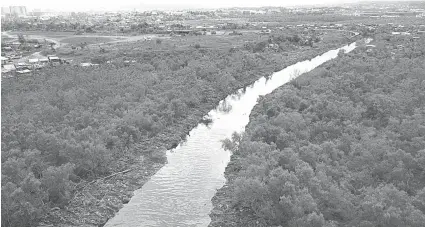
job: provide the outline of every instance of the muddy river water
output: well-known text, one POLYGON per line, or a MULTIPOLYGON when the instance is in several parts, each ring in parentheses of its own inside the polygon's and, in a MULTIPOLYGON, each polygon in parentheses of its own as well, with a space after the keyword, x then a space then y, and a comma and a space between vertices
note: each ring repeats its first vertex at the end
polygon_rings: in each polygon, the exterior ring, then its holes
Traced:
POLYGON ((119 226, 207 226, 210 222, 209 214, 212 209, 211 199, 217 190, 225 184, 224 170, 230 159, 231 153, 222 148, 222 140, 231 137, 233 132, 242 132, 249 121, 249 116, 259 97, 270 93, 300 74, 312 70, 325 62, 337 57, 339 49, 350 51, 357 47, 355 43, 338 49, 329 51, 310 60, 299 62, 271 75, 267 80, 264 76, 245 89, 241 89, 220 102, 217 108, 210 111, 208 116, 214 121, 208 125, 200 124, 190 132, 186 139, 174 149, 167 151, 168 163, 161 169, 140 189, 136 191, 130 202, 123 207, 105 226, 109 227, 119 226))

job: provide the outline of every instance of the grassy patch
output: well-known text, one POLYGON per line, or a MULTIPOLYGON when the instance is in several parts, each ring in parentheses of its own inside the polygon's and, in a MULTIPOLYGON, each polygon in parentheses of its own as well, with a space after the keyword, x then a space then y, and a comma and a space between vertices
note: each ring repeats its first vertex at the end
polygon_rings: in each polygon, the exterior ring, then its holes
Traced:
POLYGON ((48 38, 62 38, 69 37, 74 35, 74 32, 59 32, 33 31, 21 31, 17 32, 10 32, 11 35, 24 34, 22 35, 29 36, 42 36, 48 38))
POLYGON ((103 43, 113 41, 115 40, 113 38, 105 37, 82 37, 76 36, 78 37, 71 37, 62 39, 61 42, 76 45, 74 44, 79 44, 85 42, 89 44, 103 43))

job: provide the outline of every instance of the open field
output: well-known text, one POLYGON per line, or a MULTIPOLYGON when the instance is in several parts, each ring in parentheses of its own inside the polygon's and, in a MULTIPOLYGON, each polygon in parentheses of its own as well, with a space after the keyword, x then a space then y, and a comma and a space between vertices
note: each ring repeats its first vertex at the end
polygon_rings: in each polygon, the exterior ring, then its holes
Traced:
POLYGON ((50 32, 34 31, 30 31, 18 32, 12 31, 10 32, 5 32, 1 34, 7 37, 11 38, 15 37, 16 39, 18 34, 22 34, 28 38, 32 38, 52 40, 58 43, 70 44, 75 45, 73 44, 78 44, 82 42, 86 42, 89 44, 107 43, 114 42, 131 42, 139 40, 145 39, 145 37, 153 37, 157 35, 146 35, 146 34, 134 36, 108 35, 92 34, 76 35, 72 32, 50 32))
POLYGON ((94 37, 88 36, 76 36, 74 37, 68 37, 60 40, 60 42, 69 44, 74 45, 82 43, 92 44, 103 43, 114 41, 116 40, 116 39, 109 37, 100 37, 92 36, 94 37))
POLYGON ((43 36, 47 38, 57 39, 64 38, 72 36, 74 36, 74 32, 62 32, 44 31, 9 31, 11 32, 7 32, 11 35, 15 35, 22 34, 25 36, 43 36))
MULTIPOLYGON (((112 61, 116 60, 117 56, 124 56, 125 60, 132 60, 131 53, 136 52, 157 52, 184 51, 197 49, 204 50, 229 50, 232 48, 243 48, 247 45, 253 45, 256 43, 267 41, 270 35, 259 34, 259 30, 238 30, 244 35, 228 35, 229 31, 225 34, 221 35, 183 36, 165 36, 143 35, 127 37, 97 36, 82 35, 58 39, 57 43, 60 43, 59 47, 54 50, 46 50, 40 53, 46 56, 52 54, 68 60, 72 59, 75 64, 86 62, 90 62, 94 59, 103 59, 106 61, 112 61), (88 46, 83 49, 72 49, 71 45, 77 45, 83 42, 87 42, 88 46), (146 40, 147 36, 152 39, 146 40)), ((322 38, 325 43, 333 43, 333 40, 337 41, 348 37, 346 32, 336 30, 334 31, 319 32, 322 38)), ((272 33, 275 37, 297 34, 295 30, 286 30, 282 31, 278 30, 272 33)), ((292 50, 297 50, 290 46, 287 46, 292 50)), ((49 33, 51 38, 54 34, 49 33)), ((64 35, 59 33, 56 35, 64 35)))

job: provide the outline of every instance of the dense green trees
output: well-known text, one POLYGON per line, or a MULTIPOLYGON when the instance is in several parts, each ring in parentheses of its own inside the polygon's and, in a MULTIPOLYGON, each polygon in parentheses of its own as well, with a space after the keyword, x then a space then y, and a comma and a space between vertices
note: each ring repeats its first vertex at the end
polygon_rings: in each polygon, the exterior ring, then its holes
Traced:
POLYGON ((226 148, 234 151, 234 158, 227 173, 232 176, 229 184, 234 207, 251 210, 257 218, 264 220, 267 225, 300 226, 423 226, 425 219, 424 199, 425 173, 424 163, 425 135, 425 43, 406 39, 393 39, 389 41, 377 40, 378 46, 369 51, 362 47, 292 81, 260 101, 251 114, 251 120, 243 136, 224 143, 226 148))
MULTIPOLYGON (((96 58, 102 66, 87 68, 65 65, 44 69, 25 77, 18 77, 2 81, 2 137, 2 226, 32 226, 49 208, 65 208, 76 189, 85 183, 123 169, 139 156, 156 161, 164 161, 163 150, 177 144, 188 130, 196 125, 201 118, 206 113, 228 94, 254 81, 263 75, 273 70, 317 54, 328 48, 326 43, 319 49, 304 49, 301 55, 283 58, 281 53, 254 53, 248 50, 238 49, 230 53, 228 49, 194 49, 159 51, 140 51, 134 48, 139 44, 125 44, 112 52, 97 54, 96 58)), ((170 45, 164 41, 161 45, 170 45)))

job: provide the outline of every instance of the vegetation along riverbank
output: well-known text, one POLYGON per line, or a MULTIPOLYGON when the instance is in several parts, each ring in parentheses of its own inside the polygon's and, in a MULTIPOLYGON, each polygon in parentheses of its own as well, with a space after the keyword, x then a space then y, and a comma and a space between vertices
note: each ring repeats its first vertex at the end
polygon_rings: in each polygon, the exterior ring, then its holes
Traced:
POLYGON ((210 226, 341 226, 422 226, 425 222, 425 199, 424 180, 425 174, 425 43, 423 37, 415 39, 404 36, 396 36, 386 33, 377 33, 372 44, 361 47, 293 80, 260 100, 250 115, 250 121, 243 135, 235 135, 233 139, 225 141, 224 146, 234 153, 225 173, 227 184, 219 190, 213 199, 214 209, 211 214, 212 221, 210 226))
POLYGON ((309 59, 326 51, 351 42, 342 32, 317 34, 317 39, 307 41, 302 35, 278 31, 269 35, 249 34, 240 36, 208 37, 201 39, 197 37, 178 37, 156 41, 111 44, 99 51, 93 48, 80 53, 79 57, 96 61, 100 65, 93 67, 82 67, 71 65, 48 67, 24 76, 18 76, 2 81, 2 226, 34 226, 38 223, 43 226, 101 226, 121 208, 131 197, 133 191, 141 187, 166 161, 165 151, 174 147, 185 138, 186 134, 201 121, 202 117, 217 105, 219 101, 239 88, 246 86, 262 76, 268 75, 298 61, 309 59))

